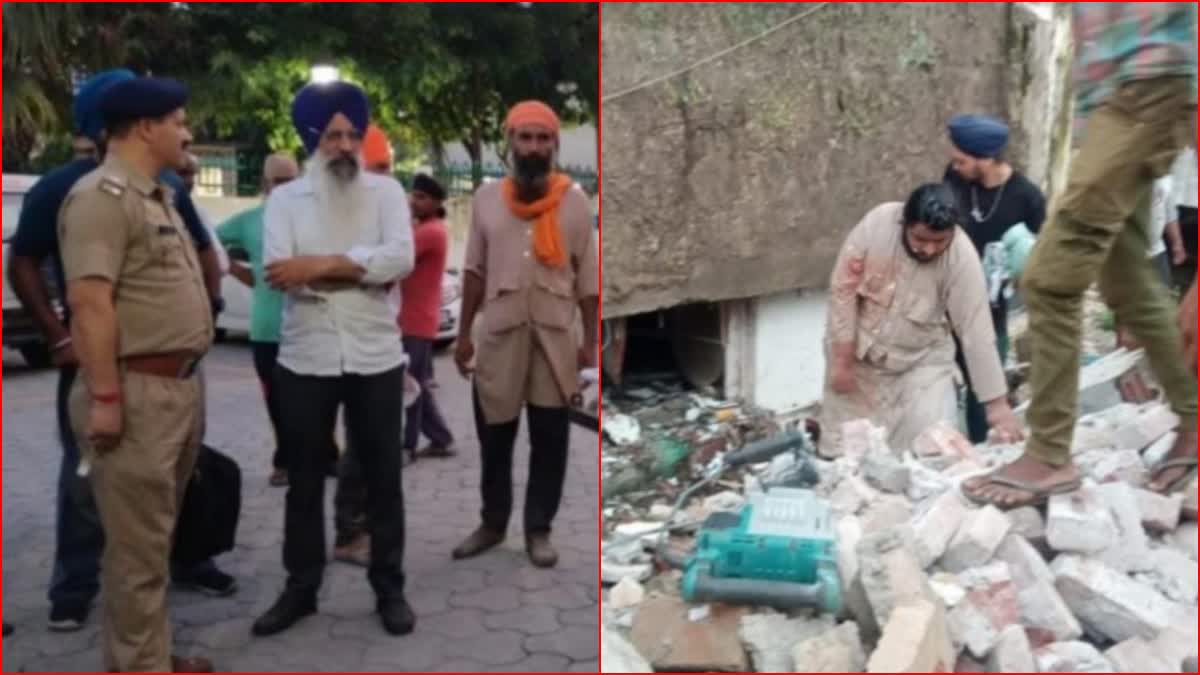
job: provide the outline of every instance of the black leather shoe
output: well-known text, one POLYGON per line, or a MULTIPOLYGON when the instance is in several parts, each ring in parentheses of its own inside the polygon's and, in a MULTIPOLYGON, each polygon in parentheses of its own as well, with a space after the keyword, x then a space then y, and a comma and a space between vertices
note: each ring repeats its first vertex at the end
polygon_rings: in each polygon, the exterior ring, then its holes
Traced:
POLYGON ((452 557, 457 560, 476 556, 502 543, 505 537, 503 533, 497 532, 485 526, 481 526, 453 550, 452 557))
POLYGON ((411 607, 403 596, 390 599, 378 601, 377 610, 380 615, 383 626, 388 633, 394 635, 406 635, 412 633, 415 627, 416 619, 411 607))
POLYGON ((276 634, 286 630, 303 618, 316 613, 317 607, 315 597, 306 594, 285 591, 271 608, 253 624, 252 633, 257 636, 267 636, 276 634))

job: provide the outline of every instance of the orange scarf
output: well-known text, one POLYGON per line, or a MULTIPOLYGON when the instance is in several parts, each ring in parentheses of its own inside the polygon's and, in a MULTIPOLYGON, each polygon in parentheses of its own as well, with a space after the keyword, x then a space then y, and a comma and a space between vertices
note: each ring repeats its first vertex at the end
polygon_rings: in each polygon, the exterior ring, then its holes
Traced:
POLYGON ((533 220, 533 250, 540 262, 551 267, 563 267, 567 261, 567 255, 563 245, 558 216, 558 211, 563 197, 572 184, 571 177, 561 173, 552 173, 549 178, 549 188, 546 195, 532 203, 523 203, 516 198, 516 186, 512 178, 504 178, 502 185, 502 193, 509 209, 514 215, 524 220, 533 220))

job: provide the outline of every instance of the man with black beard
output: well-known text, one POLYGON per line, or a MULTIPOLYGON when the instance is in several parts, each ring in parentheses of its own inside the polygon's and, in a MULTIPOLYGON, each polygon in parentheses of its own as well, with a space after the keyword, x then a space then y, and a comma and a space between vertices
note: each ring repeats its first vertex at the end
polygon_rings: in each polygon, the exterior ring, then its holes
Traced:
POLYGON ((347 434, 365 474, 371 554, 368 575, 385 631, 395 635, 411 633, 416 621, 404 595, 403 557, 405 529, 400 450, 402 396, 406 359, 387 292, 391 283, 411 272, 414 262, 412 233, 406 193, 395 179, 362 171, 360 149, 370 119, 365 92, 348 82, 305 86, 293 101, 292 118, 310 156, 303 176, 273 191, 267 201, 264 222, 264 263, 267 282, 285 293, 280 345, 274 383, 278 388, 282 438, 289 455, 289 487, 286 499, 284 561, 289 577, 280 599, 252 627, 256 635, 278 634, 314 611, 326 561, 324 505, 324 485, 328 448, 340 405, 344 406, 347 434))
POLYGON ((827 371, 821 421, 821 454, 830 457, 841 454, 842 424, 862 417, 887 430, 889 444, 898 451, 909 447, 922 431, 940 421, 954 423, 958 415, 955 391, 955 334, 959 337, 975 394, 984 403, 989 424, 999 435, 1015 442, 1022 437, 1021 426, 1007 402, 1007 384, 1000 364, 980 259, 969 237, 961 229, 962 218, 950 187, 929 183, 912 192, 906 203, 892 202, 876 207, 852 230, 836 262, 831 283, 832 295, 827 321, 826 348, 827 371))
POLYGON ((471 229, 466 256, 461 326, 454 357, 462 375, 474 374, 474 411, 482 458, 482 525, 452 552, 455 560, 475 556, 504 541, 512 508, 512 460, 521 409, 527 410, 531 451, 529 478, 524 507, 525 548, 533 564, 542 568, 557 565, 558 555, 550 543, 551 524, 560 504, 567 464, 569 437, 568 405, 579 392, 579 370, 596 362, 599 287, 598 257, 588 199, 569 177, 553 169, 560 127, 557 115, 542 102, 526 101, 513 106, 504 125, 512 152, 512 175, 482 187, 474 194, 471 229), (477 313, 481 315, 477 350, 472 334, 477 313), (577 310, 582 313, 583 339, 577 335, 577 310))

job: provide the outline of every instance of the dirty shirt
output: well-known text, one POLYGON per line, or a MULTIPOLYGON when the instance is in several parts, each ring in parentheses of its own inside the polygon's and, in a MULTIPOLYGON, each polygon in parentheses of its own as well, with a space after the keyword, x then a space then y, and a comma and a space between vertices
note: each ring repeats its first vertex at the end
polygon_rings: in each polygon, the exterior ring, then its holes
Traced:
POLYGON ((474 384, 486 423, 501 424, 517 418, 524 404, 542 407, 565 407, 579 390, 578 349, 583 337, 578 308, 580 300, 599 295, 598 253, 592 214, 587 196, 575 187, 566 192, 559 206, 558 221, 569 264, 555 268, 540 263, 533 251, 533 223, 513 215, 501 194, 501 182, 497 181, 482 186, 473 197, 471 227, 464 264, 465 271, 484 280, 484 300, 476 330, 477 357, 474 384))
POLYGON ((852 230, 840 253, 833 274, 825 340, 827 362, 832 364, 834 345, 853 345, 858 393, 845 396, 834 393, 831 386, 832 367, 827 368, 822 421, 822 454, 839 454, 842 423, 863 417, 887 428, 892 449, 903 451, 922 430, 939 421, 954 422, 957 414, 955 347, 952 332, 960 336, 970 377, 980 401, 990 401, 1007 394, 1007 385, 998 355, 982 265, 971 239, 959 229, 948 249, 932 263, 919 263, 903 247, 902 203, 888 203, 875 208, 852 230))

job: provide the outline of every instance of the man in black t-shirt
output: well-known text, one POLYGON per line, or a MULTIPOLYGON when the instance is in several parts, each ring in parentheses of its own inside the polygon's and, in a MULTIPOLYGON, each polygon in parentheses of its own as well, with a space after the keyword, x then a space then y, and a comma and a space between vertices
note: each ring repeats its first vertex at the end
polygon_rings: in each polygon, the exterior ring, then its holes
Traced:
MULTIPOLYGON (((1036 236, 1046 217, 1046 200, 1041 190, 1003 158, 1009 135, 1009 128, 1003 121, 983 115, 966 114, 956 116, 949 121, 948 130, 951 143, 950 162, 943 180, 954 192, 964 219, 962 225, 983 260, 989 245, 1000 245, 1004 235, 1011 228, 1022 223, 1036 236)), ((992 299, 991 309, 1002 363, 1006 359, 1008 350, 1007 301, 1003 294, 988 288, 992 299)), ((980 443, 987 439, 988 427, 985 410, 968 385, 967 420, 970 441, 980 443)), ((969 379, 960 348, 957 359, 965 377, 969 379)))

